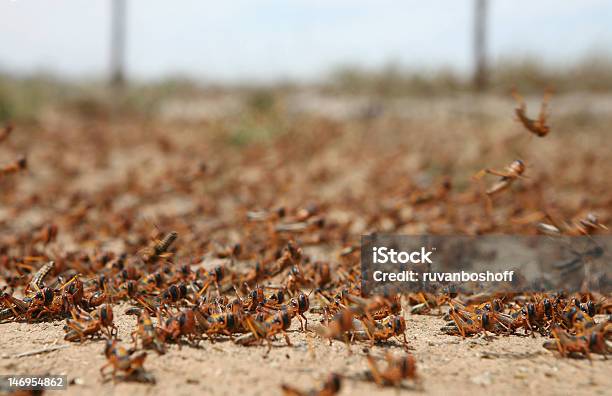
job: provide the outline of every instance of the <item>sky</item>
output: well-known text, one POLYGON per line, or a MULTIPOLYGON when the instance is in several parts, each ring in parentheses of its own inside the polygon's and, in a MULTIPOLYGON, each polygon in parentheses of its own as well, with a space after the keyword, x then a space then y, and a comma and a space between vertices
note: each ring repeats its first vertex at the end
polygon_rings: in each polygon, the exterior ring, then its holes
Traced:
MULTIPOLYGON (((183 74, 196 78, 224 81, 295 79, 314 80, 340 66, 349 65, 373 69, 393 63, 412 68, 450 68, 466 73, 472 66, 472 36, 473 0, 236 0, 220 1, 198 0, 128 0, 128 21, 126 67, 129 76, 138 79, 154 79, 183 74)), ((67 77, 83 78, 105 75, 109 69, 110 0, 0 0, 0 71, 24 74, 44 71, 67 77)), ((532 56, 551 64, 571 64, 583 56, 612 49, 612 0, 490 0, 488 52, 493 60, 532 56)))

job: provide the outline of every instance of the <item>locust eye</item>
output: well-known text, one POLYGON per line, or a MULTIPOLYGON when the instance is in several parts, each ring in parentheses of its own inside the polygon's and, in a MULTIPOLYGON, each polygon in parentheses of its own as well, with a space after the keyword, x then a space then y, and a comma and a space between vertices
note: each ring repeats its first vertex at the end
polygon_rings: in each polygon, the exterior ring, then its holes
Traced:
POLYGON ((401 364, 402 372, 406 373, 408 370, 409 366, 408 359, 404 357, 405 358, 402 358, 401 364))
POLYGON ((46 302, 50 302, 53 298, 53 291, 50 289, 45 289, 44 294, 45 303, 46 302))
POLYGON ((482 321, 483 327, 488 327, 489 325, 489 318, 487 313, 483 313, 482 317, 482 321))
POLYGON ((102 322, 107 322, 108 320, 108 312, 103 308, 100 312, 100 317, 102 320, 102 322))
POLYGON ((527 308, 528 314, 532 316, 535 315, 535 308, 533 304, 529 304, 527 308))
POLYGON ((217 266, 214 270, 215 276, 217 281, 218 281, 222 280, 223 276, 223 269, 221 266, 217 266))
POLYGON ((586 304, 586 311, 589 316, 594 316, 596 312, 595 306, 593 302, 589 300, 586 304))
POLYGON ((339 390, 341 386, 341 381, 339 376, 335 375, 333 375, 332 382, 334 391, 335 390, 339 390))

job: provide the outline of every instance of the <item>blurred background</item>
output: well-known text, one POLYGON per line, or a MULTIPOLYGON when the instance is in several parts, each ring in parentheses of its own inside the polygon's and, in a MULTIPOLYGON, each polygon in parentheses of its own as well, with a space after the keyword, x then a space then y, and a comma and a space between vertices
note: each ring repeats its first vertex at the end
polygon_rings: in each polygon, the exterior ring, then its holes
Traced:
MULTIPOLYGON (((5 208, 30 196, 31 202, 19 205, 27 216, 0 209, 0 224, 30 230, 81 202, 85 209, 101 198, 114 214, 128 209, 154 217, 202 219, 203 213, 212 221, 243 221, 243 210, 305 207, 312 203, 338 209, 339 221, 353 223, 352 236, 376 229, 414 233, 538 232, 533 223, 554 210, 565 220, 596 212, 604 222, 612 215, 609 174, 609 126, 612 121, 612 3, 608 1, 458 0, 454 1, 236 0, 231 2, 138 0, 54 1, 0 0, 0 125, 12 123, 16 132, 0 146, 0 163, 27 156, 28 177, 6 177, 0 182, 5 208), (500 170, 519 157, 527 164, 526 176, 514 189, 522 195, 506 194, 496 200, 495 223, 482 225, 481 200, 473 176, 485 167, 500 170), (514 87, 525 97, 528 117, 537 119, 545 90, 554 92, 546 113, 551 132, 542 140, 516 122, 514 87), (421 206, 422 215, 411 203, 434 202, 449 190, 454 194, 448 208, 421 206), (62 205, 54 201, 57 195, 68 197, 62 205), (380 215, 381 208, 392 208, 388 217, 380 215), (449 208, 462 205, 457 216, 449 208)), ((482 182, 494 183, 489 175, 482 182)))
POLYGON ((420 2, 416 1, 274 0, 218 2, 191 0, 172 2, 157 0, 104 0, 85 2, 77 0, 36 1, 30 0, 1 0, 0 10, 0 120, 32 117, 42 103, 75 96, 99 97, 106 84, 134 89, 129 104, 159 110, 158 105, 163 98, 197 94, 208 90, 273 87, 294 90, 309 88, 318 92, 374 95, 378 97, 458 93, 474 91, 506 94, 514 85, 531 92, 541 92, 546 85, 558 91, 608 91, 612 88, 610 2, 595 0, 557 2, 552 0, 528 1, 465 0, 420 2))

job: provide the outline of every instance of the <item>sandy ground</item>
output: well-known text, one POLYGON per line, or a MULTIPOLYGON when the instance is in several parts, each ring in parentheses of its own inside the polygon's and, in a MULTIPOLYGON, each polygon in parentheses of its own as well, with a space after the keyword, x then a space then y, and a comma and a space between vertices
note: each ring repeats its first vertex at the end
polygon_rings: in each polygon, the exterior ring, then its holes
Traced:
MULTIPOLYGON (((299 323, 294 321, 290 337, 293 345, 289 347, 280 337, 267 357, 265 346, 243 347, 221 340, 214 344, 204 341, 197 347, 172 345, 167 354, 159 356, 150 351, 144 367, 156 377, 157 385, 103 381, 98 369, 104 364, 103 341, 97 340, 77 344, 64 341, 63 321, 36 324, 14 323, 1 324, 2 350, 0 369, 1 374, 66 374, 71 385, 63 394, 78 395, 116 394, 149 395, 175 394, 180 395, 206 394, 225 395, 268 395, 281 394, 279 385, 284 382, 308 390, 320 383, 331 370, 345 376, 340 395, 397 394, 394 388, 382 389, 363 380, 361 375, 367 368, 363 350, 367 344, 352 344, 350 355, 343 343, 335 342, 331 345, 312 334, 299 332, 299 323), (69 347, 39 355, 16 358, 17 354, 46 347, 53 344, 69 347)), ((442 334, 438 329, 445 323, 440 317, 409 315, 407 321, 409 342, 417 361, 421 384, 416 387, 408 381, 400 393, 436 395, 452 394, 463 395, 486 394, 558 395, 571 393, 575 395, 610 395, 612 362, 596 355, 591 363, 587 360, 562 359, 542 347, 543 339, 520 336, 496 337, 492 340, 468 339, 442 334)), ((122 313, 123 308, 115 309, 120 339, 128 343, 135 319, 122 313)), ((371 353, 375 356, 383 356, 387 350, 397 353, 403 351, 399 344, 374 346, 371 353)))

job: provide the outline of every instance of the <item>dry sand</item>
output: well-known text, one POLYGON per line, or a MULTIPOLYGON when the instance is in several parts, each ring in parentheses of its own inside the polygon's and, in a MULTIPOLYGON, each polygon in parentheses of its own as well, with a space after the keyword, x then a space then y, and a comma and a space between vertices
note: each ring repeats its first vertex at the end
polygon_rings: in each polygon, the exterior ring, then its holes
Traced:
MULTIPOLYGON (((266 357, 266 346, 243 347, 224 340, 212 344, 207 341, 200 342, 198 347, 172 345, 165 355, 159 356, 150 350, 144 367, 156 377, 157 385, 103 381, 98 369, 107 361, 103 355, 104 340, 87 341, 81 344, 64 341, 63 321, 49 323, 7 323, 0 325, 2 333, 2 353, 0 361, 0 374, 66 374, 72 385, 62 394, 81 395, 113 394, 150 395, 187 395, 202 394, 225 395, 270 395, 281 394, 279 385, 284 382, 302 389, 315 388, 332 370, 345 376, 340 395, 397 394, 394 388, 382 389, 361 379, 361 375, 367 368, 363 350, 368 344, 352 344, 350 355, 343 343, 335 341, 332 346, 312 333, 306 334, 299 331, 299 323, 294 321, 290 336, 293 346, 287 346, 281 336, 266 357), (67 348, 39 355, 16 358, 17 354, 46 347, 53 344, 68 345, 67 348)), ((434 395, 451 394, 465 395, 484 394, 558 395, 562 394, 609 395, 612 388, 612 362, 596 355, 592 361, 560 358, 542 347, 543 338, 522 336, 498 337, 491 339, 465 339, 440 333, 439 328, 445 323, 440 317, 409 315, 407 321, 409 342, 416 357, 421 381, 420 387, 407 382, 401 393, 434 395)), ((115 310, 120 339, 128 344, 136 318, 123 314, 126 304, 115 310)), ((374 356, 383 356, 386 351, 401 353, 401 345, 392 343, 372 348, 374 356)))

